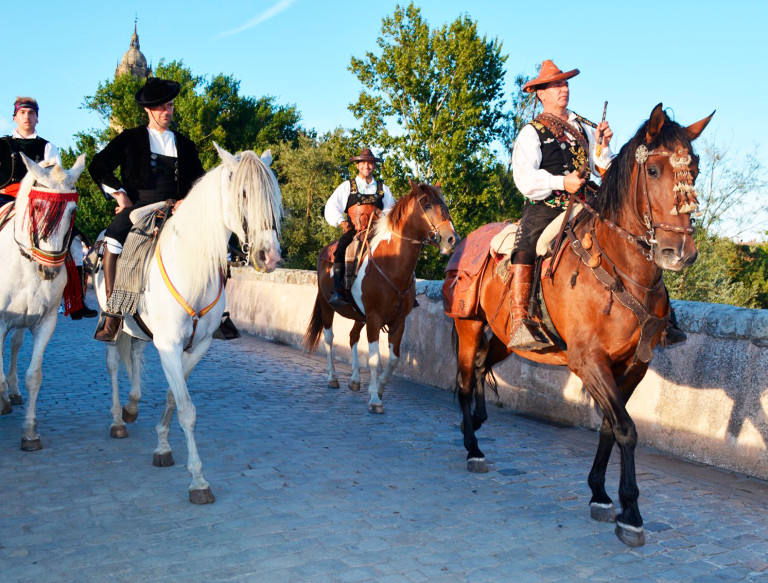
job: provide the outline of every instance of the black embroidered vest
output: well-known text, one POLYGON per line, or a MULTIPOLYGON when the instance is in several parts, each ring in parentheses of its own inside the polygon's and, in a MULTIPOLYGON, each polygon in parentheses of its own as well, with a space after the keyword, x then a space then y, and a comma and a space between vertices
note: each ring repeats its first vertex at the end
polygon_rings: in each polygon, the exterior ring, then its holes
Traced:
MULTIPOLYGON (((578 169, 585 165, 588 167, 588 153, 578 141, 565 134, 559 140, 547 126, 536 119, 529 123, 537 132, 541 146, 542 159, 539 168, 545 170, 555 176, 562 176, 578 169)), ((528 200, 532 204, 545 204, 552 207, 565 207, 570 196, 568 192, 556 190, 546 199, 542 201, 528 200)), ((578 126, 585 141, 587 137, 583 128, 578 126)))
POLYGON ((37 163, 41 162, 44 158, 45 150, 48 141, 41 138, 39 136, 32 139, 15 139, 10 136, 6 136, 1 138, 9 144, 12 154, 13 159, 12 163, 13 169, 13 173, 9 184, 20 183, 26 174, 27 169, 19 153, 22 152, 29 158, 37 163))
POLYGON ((354 178, 349 180, 350 184, 350 192, 345 210, 345 211, 349 211, 350 208, 356 205, 375 205, 378 209, 383 210, 383 204, 384 190, 383 192, 384 183, 380 181, 376 182, 376 194, 364 194, 359 192, 354 178))

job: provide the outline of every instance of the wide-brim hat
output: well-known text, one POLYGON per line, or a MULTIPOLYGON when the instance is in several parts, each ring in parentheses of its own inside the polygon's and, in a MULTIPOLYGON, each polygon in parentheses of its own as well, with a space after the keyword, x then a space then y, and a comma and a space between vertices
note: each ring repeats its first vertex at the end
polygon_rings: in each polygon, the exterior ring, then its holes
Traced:
POLYGON ((376 163, 383 161, 381 159, 376 157, 369 148, 364 148, 360 154, 349 159, 350 162, 359 162, 368 161, 376 163))
POLYGON ((161 79, 152 77, 147 79, 145 85, 136 92, 135 99, 138 105, 142 107, 151 107, 164 104, 174 99, 180 93, 180 85, 176 81, 161 79))
POLYGON ((569 79, 581 73, 577 68, 567 72, 564 72, 555 65, 552 60, 546 60, 542 63, 538 77, 527 82, 523 87, 523 92, 531 93, 541 86, 552 82, 569 79))

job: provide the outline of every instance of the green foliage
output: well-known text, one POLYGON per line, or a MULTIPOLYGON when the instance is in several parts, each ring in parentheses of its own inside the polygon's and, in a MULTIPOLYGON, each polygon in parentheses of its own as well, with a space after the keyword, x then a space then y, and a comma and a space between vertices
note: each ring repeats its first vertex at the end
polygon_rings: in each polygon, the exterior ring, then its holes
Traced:
POLYGON ((763 309, 768 309, 768 243, 751 245, 737 245, 740 260, 737 280, 746 286, 750 286, 753 296, 755 307, 763 309))
MULTIPOLYGON (((294 105, 278 105, 273 97, 266 96, 259 98, 239 95, 240 82, 231 76, 219 74, 209 79, 196 75, 180 61, 160 62, 155 71, 157 77, 176 80, 181 85, 180 95, 174 100, 175 106, 173 129, 186 135, 196 143, 204 168, 209 169, 220 163, 213 142, 232 152, 247 150, 261 151, 278 143, 297 144, 300 114, 294 105)), ((147 114, 135 103, 134 96, 144 82, 127 74, 100 83, 94 95, 86 97, 83 107, 99 113, 104 123, 104 129, 76 134, 76 148, 65 150, 62 154, 66 164, 71 164, 76 157, 75 153, 86 152, 88 164, 96 152, 122 130, 147 123, 147 114)), ((77 225, 88 237, 95 237, 112 219, 115 203, 106 199, 85 171, 77 185, 80 196, 77 225)))
POLYGON ((319 137, 305 133, 299 133, 295 148, 292 143, 283 142, 275 149, 276 157, 274 167, 280 183, 286 217, 282 230, 282 244, 287 267, 315 270, 319 250, 339 237, 340 232, 325 221, 323 212, 326 201, 338 185, 353 176, 348 159, 355 154, 356 147, 342 129, 337 130, 319 137))
POLYGON ((757 300, 751 283, 740 280, 741 260, 738 246, 729 239, 715 235, 710 235, 701 228, 694 234, 699 253, 697 261, 691 266, 679 272, 664 272, 664 279, 671 298, 685 300, 726 304, 750 308, 757 307, 757 300))
MULTIPOLYGON (((420 10, 411 3, 407 8, 397 6, 393 15, 384 18, 377 43, 381 51, 380 57, 368 51, 363 59, 353 57, 349 68, 365 87, 350 109, 362 123, 361 129, 353 134, 360 144, 372 144, 385 155, 382 173, 395 193, 408 192, 408 178, 431 183, 439 182, 446 196, 454 223, 460 235, 464 236, 483 224, 509 217, 520 205, 519 195, 492 151, 493 141, 508 141, 509 117, 504 111, 503 86, 505 57, 501 53, 501 41, 480 36, 475 22, 464 14, 451 23, 434 29, 422 18, 420 10)), ((442 262, 427 251, 426 260, 419 263, 419 276, 442 277, 442 262)))

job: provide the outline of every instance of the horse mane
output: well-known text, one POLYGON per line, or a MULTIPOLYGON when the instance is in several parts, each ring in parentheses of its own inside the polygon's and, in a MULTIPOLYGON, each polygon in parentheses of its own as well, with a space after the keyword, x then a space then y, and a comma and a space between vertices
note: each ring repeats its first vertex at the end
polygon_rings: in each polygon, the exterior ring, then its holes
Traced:
POLYGON ((260 242, 265 232, 274 229, 279 233, 282 210, 280 190, 275 176, 256 154, 247 150, 238 156, 239 162, 231 178, 224 176, 231 171, 225 164, 221 164, 205 174, 195 183, 187 196, 169 221, 160 238, 160 245, 174 232, 179 236, 180 243, 175 250, 175 261, 182 266, 183 277, 192 290, 204 289, 211 284, 218 285, 219 270, 226 272, 228 256, 228 229, 224 218, 229 218, 232 222, 233 232, 242 240, 251 243, 260 242), (222 192, 222 183, 230 183, 226 192, 222 192))
POLYGON ((379 219, 373 227, 373 234, 370 245, 371 249, 375 248, 382 239, 389 239, 391 232, 401 233, 404 226, 411 214, 411 210, 421 194, 427 194, 426 202, 431 202, 440 206, 444 220, 449 218, 448 208, 444 197, 439 188, 428 184, 415 184, 420 190, 415 190, 411 186, 411 191, 400 199, 391 207, 383 211, 379 219))
POLYGON ((650 120, 646 120, 640 127, 634 136, 623 146, 603 177, 602 182, 594 201, 593 207, 601 218, 619 222, 624 218, 623 214, 629 210, 633 171, 636 166, 635 153, 637 147, 644 144, 650 151, 663 146, 671 147, 672 144, 678 143, 692 152, 692 147, 690 138, 684 127, 674 121, 664 112, 664 122, 660 130, 650 144, 645 142, 650 120))

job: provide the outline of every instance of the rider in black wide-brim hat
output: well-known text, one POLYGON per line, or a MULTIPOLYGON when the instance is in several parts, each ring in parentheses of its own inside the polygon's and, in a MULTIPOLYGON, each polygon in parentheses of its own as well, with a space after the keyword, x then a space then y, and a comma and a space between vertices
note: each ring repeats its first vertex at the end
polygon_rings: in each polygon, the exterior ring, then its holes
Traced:
POLYGON ((179 95, 180 91, 180 85, 175 81, 156 78, 149 78, 143 87, 139 89, 135 95, 135 100, 139 106, 148 108, 160 105, 169 102, 179 95))

